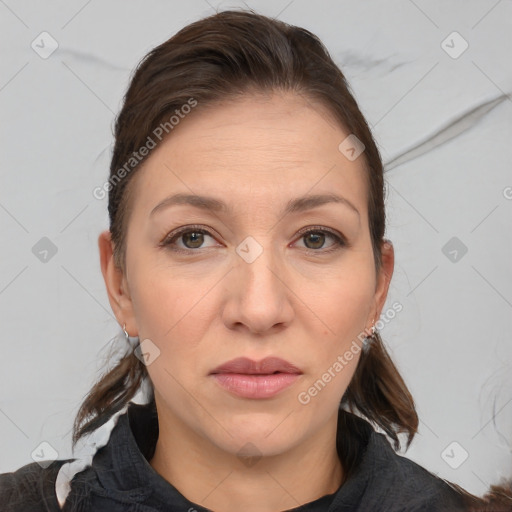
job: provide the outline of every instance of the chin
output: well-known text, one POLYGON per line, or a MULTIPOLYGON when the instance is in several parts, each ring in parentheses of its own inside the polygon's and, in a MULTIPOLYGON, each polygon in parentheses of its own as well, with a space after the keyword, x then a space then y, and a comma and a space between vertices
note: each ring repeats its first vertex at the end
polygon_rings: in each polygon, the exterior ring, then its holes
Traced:
POLYGON ((275 414, 265 413, 248 413, 224 423, 226 431, 221 430, 222 438, 214 441, 220 448, 230 453, 237 455, 251 457, 271 456, 280 454, 300 442, 301 432, 299 425, 292 424, 286 419, 286 414, 280 412, 275 414), (289 432, 294 432, 293 438, 289 432))
POLYGON ((257 438, 250 436, 240 436, 242 437, 226 438, 216 444, 219 448, 226 452, 236 456, 245 463, 247 459, 259 459, 263 457, 268 457, 277 456, 292 448, 295 444, 293 439, 288 438, 277 439, 271 440, 259 437, 257 438))

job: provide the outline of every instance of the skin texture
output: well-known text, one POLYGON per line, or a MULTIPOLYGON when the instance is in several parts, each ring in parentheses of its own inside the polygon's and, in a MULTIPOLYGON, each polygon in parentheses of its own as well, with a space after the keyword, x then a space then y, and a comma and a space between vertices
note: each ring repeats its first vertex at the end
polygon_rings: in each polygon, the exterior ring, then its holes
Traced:
POLYGON ((158 146, 137 172, 134 199, 127 234, 126 270, 122 272, 114 265, 109 231, 99 236, 101 265, 112 310, 130 335, 150 340, 161 353, 147 368, 154 386, 160 433, 151 466, 190 500, 216 511, 277 511, 293 508, 336 491, 343 481, 343 469, 335 448, 338 405, 356 368, 359 353, 305 406, 297 397, 319 379, 364 331, 368 333, 382 312, 394 266, 393 246, 386 242, 381 247, 383 262, 380 274, 376 276, 368 223, 367 194, 362 156, 351 162, 337 148, 348 135, 321 106, 289 91, 268 95, 252 95, 201 110, 201 104, 158 146), (209 373, 219 365, 241 355, 257 360, 276 355, 294 364, 304 372, 295 383, 270 399, 238 398, 220 387, 209 373), (164 208, 150 217, 151 210, 163 199, 177 192, 212 196, 226 202, 233 211, 225 213, 181 205, 164 208), (349 200, 360 214, 343 204, 331 203, 306 211, 281 215, 281 210, 295 197, 332 192, 349 200), (187 235, 176 238, 173 246, 158 246, 177 227, 196 225, 210 232, 195 239, 187 235), (264 251, 251 264, 240 257, 235 248, 250 235, 264 251), (345 237, 348 245, 338 247, 329 234, 318 233, 318 227, 329 228, 345 237), (303 235, 301 229, 315 227, 315 234, 303 235), (243 446, 243 454, 255 457, 247 460, 238 455, 243 446), (172 247, 189 252, 179 254, 172 247))

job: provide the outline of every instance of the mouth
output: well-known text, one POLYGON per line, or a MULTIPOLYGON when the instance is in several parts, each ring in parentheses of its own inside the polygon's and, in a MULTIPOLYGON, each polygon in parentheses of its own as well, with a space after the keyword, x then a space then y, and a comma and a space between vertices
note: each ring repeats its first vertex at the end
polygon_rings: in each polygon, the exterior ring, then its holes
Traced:
POLYGON ((283 359, 275 357, 268 357, 258 362, 247 358, 237 358, 221 365, 214 370, 210 374, 223 389, 239 397, 254 399, 270 398, 276 395, 293 384, 303 373, 298 367, 283 359))

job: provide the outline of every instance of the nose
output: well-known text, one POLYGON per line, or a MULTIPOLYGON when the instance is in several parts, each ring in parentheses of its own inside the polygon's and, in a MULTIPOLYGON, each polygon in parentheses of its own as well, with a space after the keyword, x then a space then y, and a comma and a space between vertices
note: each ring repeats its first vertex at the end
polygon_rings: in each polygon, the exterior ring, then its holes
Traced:
POLYGON ((253 260, 238 255, 235 269, 230 274, 227 290, 228 296, 224 306, 223 315, 224 324, 231 330, 248 331, 253 334, 270 334, 281 330, 289 325, 294 317, 293 300, 293 287, 290 281, 289 273, 286 272, 284 264, 280 264, 270 248, 262 249, 262 253, 253 260))

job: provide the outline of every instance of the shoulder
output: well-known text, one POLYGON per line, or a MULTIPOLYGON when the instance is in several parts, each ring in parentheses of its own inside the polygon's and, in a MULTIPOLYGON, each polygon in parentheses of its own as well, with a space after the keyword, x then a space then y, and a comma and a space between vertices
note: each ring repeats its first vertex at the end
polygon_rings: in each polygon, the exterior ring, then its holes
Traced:
POLYGON ((60 510, 55 491, 55 483, 57 475, 62 465, 74 459, 67 460, 57 460, 45 467, 35 462, 26 465, 13 472, 4 473, 0 474, 0 502, 2 506, 2 512, 52 512, 60 510))
POLYGON ((366 419, 348 411, 343 411, 339 416, 338 432, 344 432, 343 436, 338 435, 337 444, 340 457, 347 469, 347 478, 335 497, 333 510, 353 510, 359 512, 374 511, 385 512, 458 512, 467 511, 465 497, 461 488, 442 479, 408 458, 396 453, 386 435, 375 430, 374 426, 366 419))
POLYGON ((393 450, 385 436, 379 433, 375 432, 372 440, 377 458, 375 465, 375 471, 372 475, 375 487, 381 487, 382 491, 386 490, 386 496, 390 503, 403 505, 403 510, 420 512, 447 511, 453 512, 466 510, 464 498, 458 487, 432 473, 407 457, 398 454, 393 450))

